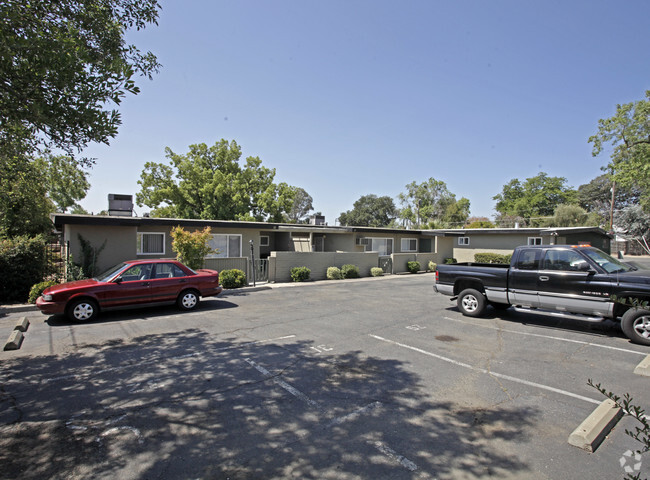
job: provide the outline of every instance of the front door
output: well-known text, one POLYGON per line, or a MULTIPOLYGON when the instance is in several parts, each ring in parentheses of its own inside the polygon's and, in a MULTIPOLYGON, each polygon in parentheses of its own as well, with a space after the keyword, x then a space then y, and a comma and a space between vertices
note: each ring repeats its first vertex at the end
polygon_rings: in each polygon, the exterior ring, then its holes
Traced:
POLYGON ((135 304, 147 303, 151 301, 151 276, 153 268, 153 264, 147 263, 133 265, 122 273, 117 280, 107 285, 103 292, 99 296, 100 306, 109 308, 135 304))

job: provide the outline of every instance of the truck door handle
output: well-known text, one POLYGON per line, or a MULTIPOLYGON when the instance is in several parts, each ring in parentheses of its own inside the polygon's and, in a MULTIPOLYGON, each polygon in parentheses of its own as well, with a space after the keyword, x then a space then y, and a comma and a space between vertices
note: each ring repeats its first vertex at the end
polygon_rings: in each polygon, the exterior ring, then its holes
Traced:
POLYGON ((541 281, 548 281, 549 279, 549 277, 547 276, 540 276, 539 279, 541 281))

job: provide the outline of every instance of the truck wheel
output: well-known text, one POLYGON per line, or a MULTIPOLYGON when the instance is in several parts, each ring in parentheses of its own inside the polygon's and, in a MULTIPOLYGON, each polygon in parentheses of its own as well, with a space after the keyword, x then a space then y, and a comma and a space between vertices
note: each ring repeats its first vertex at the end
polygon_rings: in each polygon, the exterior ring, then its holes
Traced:
POLYGON ((486 298, 482 293, 474 289, 465 289, 460 294, 457 301, 458 307, 462 314, 466 316, 477 317, 482 315, 486 308, 486 298))
POLYGON ((643 345, 650 345, 650 311, 642 309, 631 309, 626 311, 621 320, 621 326, 624 333, 632 342, 643 345))

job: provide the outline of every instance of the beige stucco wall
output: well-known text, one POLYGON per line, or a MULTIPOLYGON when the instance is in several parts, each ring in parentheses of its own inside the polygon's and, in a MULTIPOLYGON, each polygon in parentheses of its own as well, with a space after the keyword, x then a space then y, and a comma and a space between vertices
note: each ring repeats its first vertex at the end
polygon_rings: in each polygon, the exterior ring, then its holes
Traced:
POLYGON ((82 261, 81 245, 78 236, 79 234, 91 244, 96 249, 100 249, 105 242, 105 246, 99 254, 96 261, 96 267, 97 273, 101 272, 120 262, 136 258, 136 247, 137 231, 136 227, 119 227, 113 226, 109 227, 74 225, 66 225, 64 231, 64 241, 70 241, 70 251, 74 262, 78 264, 82 261))
MULTIPOLYGON (((519 235, 514 234, 504 235, 492 234, 480 235, 470 234, 470 246, 458 245, 458 237, 453 238, 453 258, 456 258, 458 262, 473 262, 475 253, 488 253, 511 254, 516 247, 528 244, 528 237, 537 236, 523 233, 519 235)), ((549 244, 551 236, 541 236, 543 244, 549 244)))
POLYGON ((272 252, 269 258, 269 281, 274 282, 291 282, 290 272, 293 267, 308 267, 311 271, 310 279, 315 280, 321 280, 326 279, 327 267, 340 267, 346 264, 351 264, 356 265, 359 269, 361 276, 370 276, 370 269, 378 266, 378 256, 376 252, 356 253, 320 252, 311 253, 289 252, 272 252))

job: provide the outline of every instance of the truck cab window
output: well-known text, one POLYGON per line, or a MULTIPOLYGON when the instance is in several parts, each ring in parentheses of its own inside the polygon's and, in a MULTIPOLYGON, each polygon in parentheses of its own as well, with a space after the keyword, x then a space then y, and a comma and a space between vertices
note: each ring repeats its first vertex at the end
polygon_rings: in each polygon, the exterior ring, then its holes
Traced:
POLYGON ((541 255, 541 249, 521 249, 515 268, 521 270, 539 270, 539 262, 541 255))

